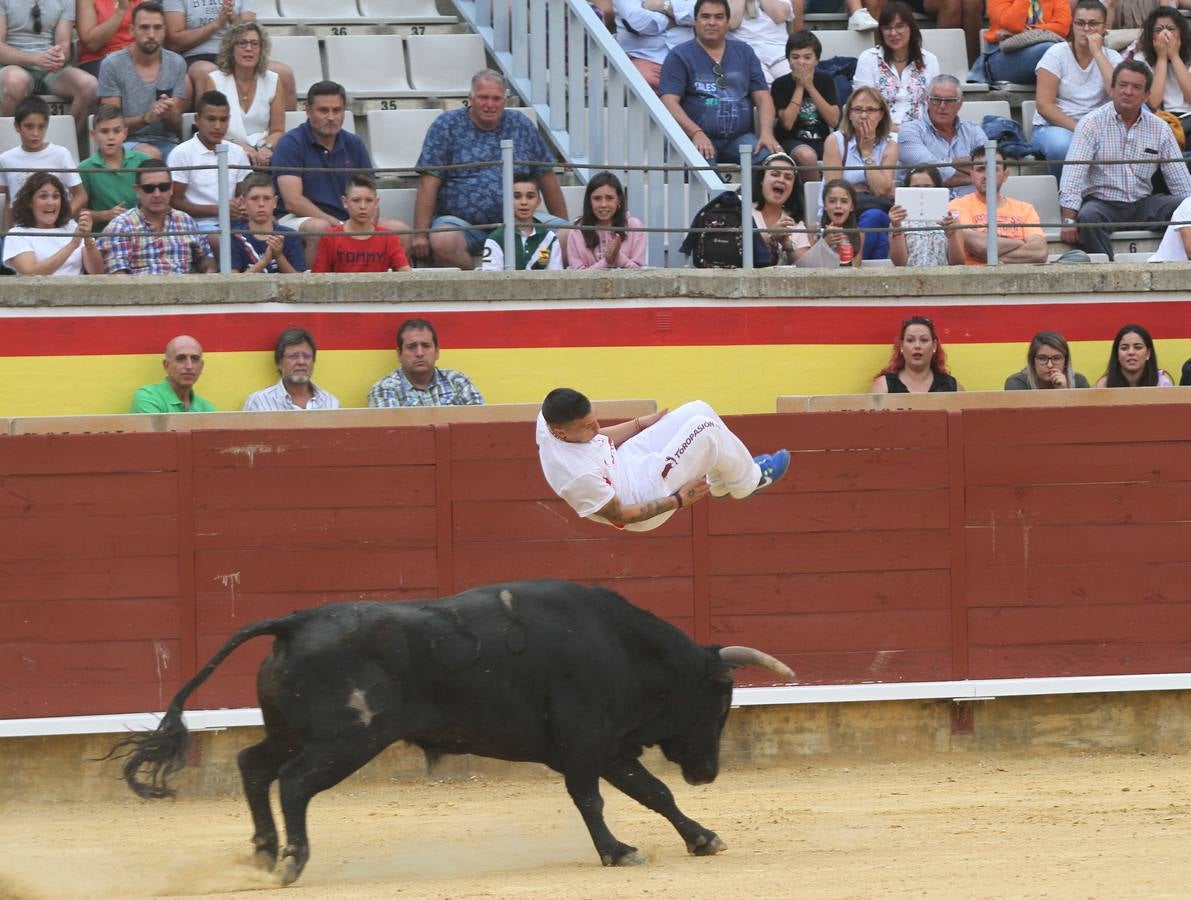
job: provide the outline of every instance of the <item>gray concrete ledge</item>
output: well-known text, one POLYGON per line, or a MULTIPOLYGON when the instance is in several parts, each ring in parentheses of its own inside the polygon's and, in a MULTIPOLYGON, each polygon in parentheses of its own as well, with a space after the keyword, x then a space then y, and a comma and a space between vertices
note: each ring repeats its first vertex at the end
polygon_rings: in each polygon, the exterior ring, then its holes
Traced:
POLYGON ((139 307, 234 304, 411 303, 655 300, 681 298, 712 301, 737 300, 901 300, 910 297, 1009 299, 1037 295, 1078 299, 1099 295, 1149 293, 1186 295, 1191 277, 1191 263, 1146 264, 1136 263, 1033 266, 1011 265, 988 269, 972 267, 830 271, 784 268, 749 271, 725 270, 660 269, 614 272, 579 271, 559 273, 423 271, 377 275, 294 275, 260 276, 230 275, 127 277, 0 278, 0 308, 139 307))

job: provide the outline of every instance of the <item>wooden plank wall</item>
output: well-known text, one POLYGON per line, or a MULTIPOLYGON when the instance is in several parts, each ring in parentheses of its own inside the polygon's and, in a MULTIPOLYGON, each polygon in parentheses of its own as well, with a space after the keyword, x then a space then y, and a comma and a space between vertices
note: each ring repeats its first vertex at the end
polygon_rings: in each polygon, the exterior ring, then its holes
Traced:
MULTIPOLYGON (((434 423, 400 427, 210 430, 157 434, 21 435, 0 438, 0 718, 156 710, 238 627, 301 607, 347 599, 435 597, 489 582, 526 577, 558 577, 607 583, 707 643, 758 645, 793 665, 804 684, 1185 671, 1191 648, 1191 558, 1189 529, 1191 422, 1178 407, 1144 405, 1055 409, 968 409, 768 415, 728 420, 757 452, 785 445, 797 454, 790 478, 747 502, 708 499, 647 534, 627 534, 577 520, 540 477, 530 423, 434 423)), ((194 708, 253 705, 254 668, 269 644, 260 640, 233 655, 192 701, 194 708)), ((763 674, 748 672, 746 683, 765 683, 763 674)))

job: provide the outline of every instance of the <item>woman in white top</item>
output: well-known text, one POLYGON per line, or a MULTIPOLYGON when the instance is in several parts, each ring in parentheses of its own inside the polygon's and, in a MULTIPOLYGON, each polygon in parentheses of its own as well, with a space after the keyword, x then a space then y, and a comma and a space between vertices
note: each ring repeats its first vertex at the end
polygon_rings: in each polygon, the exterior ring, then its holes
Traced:
POLYGON ((1191 26, 1176 7, 1159 6, 1148 16, 1139 36, 1135 58, 1140 58, 1150 66, 1154 74, 1148 102, 1152 109, 1162 109, 1178 117, 1186 130, 1191 129, 1191 72, 1188 67, 1191 62, 1191 26))
POLYGON ((270 163, 275 145, 284 132, 285 110, 283 92, 278 89, 278 74, 269 69, 269 39, 262 26, 250 21, 236 24, 226 29, 222 38, 217 59, 218 69, 208 73, 202 91, 215 90, 226 95, 231 106, 227 138, 244 149, 253 165, 264 166, 270 163))
POLYGON ((15 225, 3 242, 3 262, 20 275, 80 275, 85 269, 88 274, 99 274, 105 271, 104 262, 91 234, 91 213, 86 210, 80 211, 77 223, 70 218, 70 207, 64 186, 56 176, 47 172, 37 172, 30 176, 13 201, 12 214, 15 225))
MULTIPOLYGON (((1067 42, 1052 44, 1036 65, 1036 110, 1033 120, 1033 136, 1049 160, 1060 161, 1065 158, 1076 125, 1083 116, 1107 102, 1113 69, 1123 59, 1117 51, 1104 47, 1104 37, 1107 27, 1107 8, 1098 0, 1079 0, 1073 12, 1072 29, 1067 42)), ((1049 169, 1056 178, 1061 178, 1062 166, 1052 162, 1049 169)))
POLYGON ((941 72, 937 56, 922 48, 922 34, 910 6, 900 0, 895 0, 885 5, 880 17, 876 46, 862 52, 858 58, 853 85, 873 87, 880 93, 889 107, 895 133, 903 123, 925 117, 929 82, 941 72))

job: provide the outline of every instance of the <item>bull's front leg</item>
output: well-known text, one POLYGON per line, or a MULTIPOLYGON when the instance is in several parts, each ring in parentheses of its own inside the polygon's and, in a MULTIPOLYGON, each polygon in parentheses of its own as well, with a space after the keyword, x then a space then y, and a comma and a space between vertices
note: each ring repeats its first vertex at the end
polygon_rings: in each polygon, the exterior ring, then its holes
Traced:
POLYGON ((644 860, 636 848, 618 841, 607 827, 603 814, 604 802, 598 790, 598 776, 593 773, 579 775, 567 773, 565 777, 566 786, 588 829, 602 864, 606 866, 622 866, 643 864, 644 860))
POLYGON ((713 855, 727 848, 724 842, 715 834, 681 812, 675 802, 671 791, 663 782, 646 769, 638 759, 624 759, 616 761, 605 768, 602 775, 608 782, 636 801, 666 818, 676 829, 685 842, 689 853, 695 855, 713 855))

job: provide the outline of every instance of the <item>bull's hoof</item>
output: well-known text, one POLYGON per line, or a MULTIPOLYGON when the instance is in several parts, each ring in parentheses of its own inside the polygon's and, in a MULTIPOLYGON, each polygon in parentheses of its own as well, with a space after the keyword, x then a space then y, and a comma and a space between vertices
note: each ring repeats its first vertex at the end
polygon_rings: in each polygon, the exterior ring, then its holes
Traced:
POLYGON ((700 856, 707 856, 714 855, 727 849, 726 844, 714 833, 709 832, 699 836, 694 840, 687 843, 688 852, 693 855, 700 856))
POLYGON ((276 874, 278 882, 282 886, 286 886, 296 881, 304 868, 304 864, 295 857, 290 855, 286 855, 281 858, 276 874))
POLYGON ((252 858, 253 865, 257 868, 266 871, 272 871, 276 864, 277 856, 276 851, 261 848, 255 851, 252 858))
POLYGON ((635 848, 627 845, 622 845, 615 855, 605 854, 600 858, 604 866, 617 866, 619 867, 628 866, 644 865, 646 861, 635 848))

